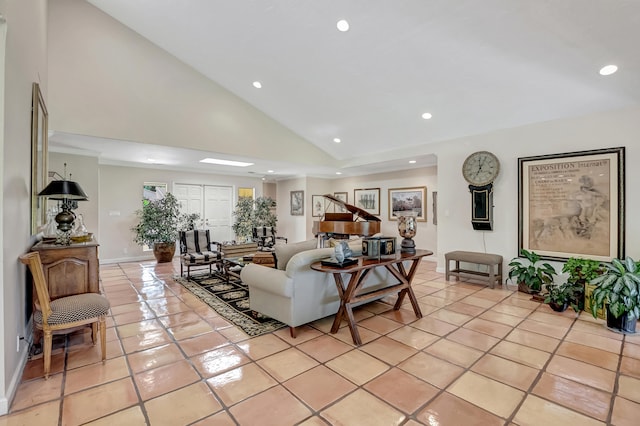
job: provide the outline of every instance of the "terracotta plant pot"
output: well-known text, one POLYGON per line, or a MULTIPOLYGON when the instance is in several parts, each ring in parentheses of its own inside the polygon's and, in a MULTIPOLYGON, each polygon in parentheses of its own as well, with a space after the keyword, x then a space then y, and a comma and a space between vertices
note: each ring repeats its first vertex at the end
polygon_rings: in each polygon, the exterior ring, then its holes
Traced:
POLYGON ((153 252, 156 259, 158 263, 162 263, 171 262, 175 253, 175 241, 170 243, 155 243, 153 248, 153 252))
POLYGON ((538 293, 540 292, 531 289, 526 283, 522 282, 521 282, 519 283, 518 284, 518 291, 528 294, 532 294, 533 295, 538 293))

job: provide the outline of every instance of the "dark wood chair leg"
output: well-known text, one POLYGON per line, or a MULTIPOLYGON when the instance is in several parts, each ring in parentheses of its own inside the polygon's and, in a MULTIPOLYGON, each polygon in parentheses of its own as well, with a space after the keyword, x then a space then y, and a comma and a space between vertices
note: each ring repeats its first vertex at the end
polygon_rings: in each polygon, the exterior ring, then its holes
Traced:
POLYGON ((292 338, 296 338, 296 327, 289 327, 290 329, 290 334, 292 338))

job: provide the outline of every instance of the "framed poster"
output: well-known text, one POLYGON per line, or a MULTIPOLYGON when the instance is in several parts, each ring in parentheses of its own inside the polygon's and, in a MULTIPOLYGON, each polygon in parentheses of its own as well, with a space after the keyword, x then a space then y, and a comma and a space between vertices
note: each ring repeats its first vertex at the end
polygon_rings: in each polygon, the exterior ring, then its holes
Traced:
POLYGON ((238 190, 238 200, 245 198, 254 199, 255 199, 255 189, 253 188, 247 188, 239 187, 238 190))
POLYGON ((46 201, 37 195, 47 186, 48 168, 48 113, 40 88, 39 83, 32 83, 31 152, 31 231, 34 235, 38 232, 38 228, 46 223, 46 201))
POLYGON ((380 188, 370 188, 368 189, 354 189, 354 204, 355 206, 364 210, 373 215, 380 215, 380 188))
POLYGON ((534 251, 544 258, 554 260, 565 260, 571 257, 579 257, 602 261, 610 261, 614 258, 624 258, 624 147, 519 158, 519 248, 534 251))
POLYGON ((312 195, 312 217, 323 217, 327 207, 327 200, 321 195, 312 195))
POLYGON ((425 185, 421 187, 403 188, 391 188, 388 190, 389 194, 389 220, 397 220, 397 213, 408 211, 413 211, 416 215, 417 221, 426 221, 426 199, 427 189, 425 185))
POLYGON ((166 196, 168 188, 167 183, 151 182, 143 182, 143 205, 147 204, 151 201, 161 200, 166 196))
MULTIPOLYGON (((334 197, 348 204, 348 193, 346 192, 334 192, 334 197)), ((334 212, 337 213, 343 213, 348 211, 344 208, 334 204, 334 212)))
POLYGON ((304 190, 298 190, 296 191, 290 191, 290 214, 296 216, 300 216, 304 215, 304 190))

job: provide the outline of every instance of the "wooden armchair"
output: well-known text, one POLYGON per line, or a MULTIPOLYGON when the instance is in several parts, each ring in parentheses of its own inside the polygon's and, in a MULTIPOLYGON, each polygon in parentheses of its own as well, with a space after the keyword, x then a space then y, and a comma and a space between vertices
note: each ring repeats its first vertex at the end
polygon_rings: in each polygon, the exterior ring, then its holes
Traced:
POLYGON ((179 235, 181 259, 181 275, 182 277, 185 265, 187 269, 187 277, 190 277, 190 271, 192 267, 208 266, 210 275, 212 272, 212 265, 216 265, 219 270, 222 264, 223 252, 218 249, 220 245, 218 243, 210 241, 210 234, 209 230, 192 230, 188 231, 180 231, 179 235))
POLYGON ((93 344, 95 345, 99 328, 102 360, 104 362, 106 358, 106 325, 105 318, 110 308, 109 301, 102 295, 95 293, 86 293, 63 297, 51 301, 40 257, 38 252, 31 252, 20 256, 20 261, 28 266, 31 272, 37 295, 37 301, 33 317, 34 326, 43 332, 44 336, 43 352, 45 380, 48 378, 50 372, 52 345, 52 334, 57 331, 66 330, 85 325, 91 324, 93 344))

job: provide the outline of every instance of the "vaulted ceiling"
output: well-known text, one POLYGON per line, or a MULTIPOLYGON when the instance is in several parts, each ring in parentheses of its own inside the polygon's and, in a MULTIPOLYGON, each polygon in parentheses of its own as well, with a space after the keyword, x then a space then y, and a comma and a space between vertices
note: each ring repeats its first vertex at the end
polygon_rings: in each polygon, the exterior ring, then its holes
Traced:
POLYGON ((428 145, 476 134, 636 105, 640 102, 640 2, 631 0, 518 0, 393 0, 87 0, 89 2, 334 157, 348 170, 360 173, 374 170, 415 167, 433 162, 428 145), (619 72, 606 77, 599 74, 601 66, 616 64, 619 72), (339 32, 336 23, 343 19, 349 22, 349 31, 339 32), (415 166, 406 164, 416 153, 421 154, 415 166), (430 119, 421 118, 423 113, 432 114, 430 119), (259 80, 261 89, 252 85, 259 80))

